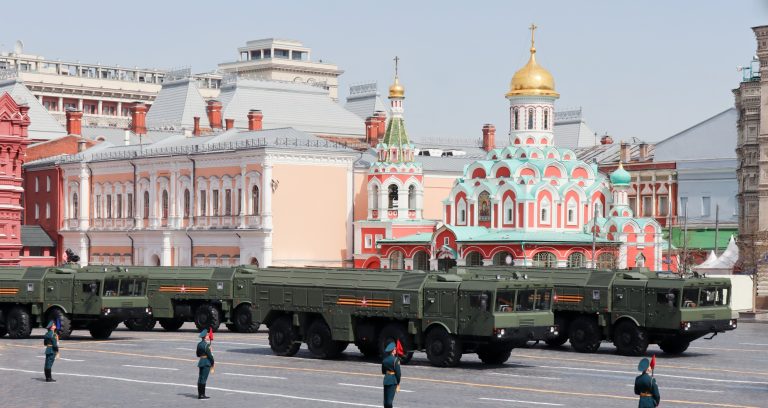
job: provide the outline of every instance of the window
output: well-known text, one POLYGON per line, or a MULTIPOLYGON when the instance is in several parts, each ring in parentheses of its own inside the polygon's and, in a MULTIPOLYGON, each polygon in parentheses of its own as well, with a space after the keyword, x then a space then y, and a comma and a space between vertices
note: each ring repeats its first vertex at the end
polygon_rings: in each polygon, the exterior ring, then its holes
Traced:
POLYGON ((219 214, 219 191, 218 189, 214 189, 213 191, 212 189, 212 208, 213 212, 212 215, 214 216, 218 216, 219 214))
POLYGON ((190 217, 191 207, 191 198, 189 189, 185 189, 183 198, 184 202, 184 217, 186 218, 190 217))
POLYGON ((127 213, 126 218, 133 218, 133 195, 134 194, 131 193, 127 194, 127 213))
POLYGON ((110 194, 106 196, 106 218, 111 219, 112 217, 112 195, 110 194))
POLYGON ((95 218, 101 218, 101 195, 96 195, 95 206, 95 218))
POLYGON ((470 307, 476 308, 484 311, 488 311, 490 295, 487 291, 486 293, 478 293, 469 295, 469 301, 470 307))
POLYGON ((388 208, 391 209, 397 209, 398 207, 398 186, 394 184, 393 184, 388 187, 388 208))
POLYGON ((232 213, 231 208, 232 210, 232 190, 230 189, 226 189, 225 192, 225 205, 224 212, 225 210, 225 215, 230 216, 232 213))
POLYGON ((642 209, 642 213, 644 217, 649 217, 653 216, 654 211, 653 206, 652 196, 643 196, 642 199, 642 203, 643 207, 642 209))
POLYGON ((579 252, 575 252, 570 254, 568 258, 567 265, 568 268, 583 268, 585 265, 585 257, 583 253, 579 252))
POLYGON ((123 206, 123 201, 122 194, 117 194, 116 205, 116 212, 115 217, 118 218, 122 218, 123 216, 123 210, 122 212, 123 206))
POLYGON ((46 205, 45 215, 46 219, 50 219, 51 215, 51 212, 50 203, 47 202, 46 205))
POLYGON ((408 208, 412 210, 417 208, 416 207, 415 185, 410 185, 408 189, 408 208))
POLYGON ((536 267, 549 268, 553 268, 557 266, 557 261, 556 257, 552 252, 543 251, 535 254, 533 258, 533 266, 536 267))
POLYGON ((478 252, 470 252, 466 257, 466 266, 482 266, 482 257, 480 253, 478 252))
POLYGON ((376 245, 376 243, 383 239, 383 234, 376 234, 374 238, 374 245, 376 245))
POLYGON ((457 205, 457 220, 459 225, 466 225, 467 220, 466 219, 466 202, 464 199, 460 199, 457 205))
POLYGON ((35 192, 38 192, 39 190, 39 178, 37 177, 35 177, 35 192))
POLYGON ((46 176, 46 192, 50 192, 51 181, 50 176, 46 176))
POLYGON ((527 129, 533 129, 534 125, 534 112, 532 108, 528 110, 528 124, 527 129))
POLYGON ((450 246, 450 238, 448 237, 444 237, 443 244, 445 246, 450 246))
POLYGON ((636 197, 629 197, 629 206, 632 211, 634 214, 638 214, 637 207, 637 201, 636 197))
POLYGON ((148 219, 149 217, 150 204, 149 203, 149 192, 145 191, 143 195, 143 219, 148 219))
POLYGON ((577 211, 576 202, 573 200, 569 200, 567 206, 567 224, 572 225, 576 224, 577 220, 577 211))
POLYGON ((200 190, 200 201, 199 205, 200 209, 200 215, 203 216, 207 216, 207 206, 206 191, 204 190, 200 190))
POLYGON ((666 305, 670 307, 675 307, 678 299, 679 299, 679 289, 669 289, 671 290, 657 292, 657 303, 662 305, 666 305))
POLYGON ((35 207, 35 220, 38 220, 39 218, 39 206, 36 202, 35 207))
POLYGON ((642 253, 639 253, 635 258, 635 267, 644 267, 646 258, 645 257, 642 253))
POLYGON ((72 215, 71 213, 72 218, 79 218, 79 208, 78 195, 76 192, 72 194, 72 215))
POLYGON ((512 265, 514 261, 514 256, 510 253, 506 251, 500 251, 495 254, 493 258, 493 265, 496 266, 512 265))
POLYGON ((162 195, 162 219, 167 219, 169 216, 169 198, 167 190, 163 190, 162 195))
POLYGON ((242 206, 242 201, 243 197, 242 190, 241 188, 238 188, 237 201, 237 215, 243 215, 242 206))
POLYGON ((260 203, 259 194, 259 190, 258 186, 253 185, 251 195, 252 195, 251 199, 252 203, 252 215, 259 215, 260 203))
POLYGON ((371 234, 366 234, 365 237, 365 248, 368 249, 372 248, 373 246, 373 238, 371 234))
POLYGON ((503 204, 504 212, 504 222, 509 224, 514 223, 514 203, 510 197, 507 197, 504 202, 503 204))
POLYGON ((379 189, 377 185, 372 186, 372 194, 370 206, 372 210, 378 210, 379 206, 379 189))
POLYGON ((390 256, 390 269, 404 269, 404 257, 402 252, 400 251, 394 251, 390 256))
POLYGON ((513 126, 514 130, 519 130, 519 109, 515 108, 513 111, 513 126))
POLYGON ((669 212, 668 213, 669 207, 669 200, 667 196, 659 196, 658 203, 658 215, 664 217, 668 216, 669 212))
POLYGON ((288 59, 289 57, 289 50, 281 49, 276 49, 275 48, 274 53, 275 58, 288 59))
POLYGON ((711 197, 705 196, 703 197, 702 198, 702 217, 710 217, 711 215, 711 197))
POLYGON ((616 265, 615 260, 615 256, 611 253, 603 253, 598 256, 597 261, 597 268, 604 269, 613 269, 616 265))
POLYGON ((99 282, 93 282, 89 283, 83 283, 82 286, 82 292, 97 295, 99 294, 100 284, 99 282))
POLYGON ((550 204, 549 199, 545 197, 541 202, 540 207, 541 205, 540 212, 540 222, 546 224, 550 223, 550 204))
POLYGON ((428 271, 429 269, 429 265, 427 253, 423 251, 418 251, 413 257, 413 270, 417 270, 428 271))
POLYGON ((108 297, 117 296, 119 288, 119 279, 104 279, 104 289, 103 296, 108 297))
POLYGON ((549 115, 549 110, 547 109, 545 109, 543 115, 543 127, 545 130, 548 129, 549 115))
POLYGON ((678 210, 678 214, 682 214, 685 217, 687 217, 687 208, 688 198, 686 197, 682 197, 681 195, 680 200, 680 207, 678 210))

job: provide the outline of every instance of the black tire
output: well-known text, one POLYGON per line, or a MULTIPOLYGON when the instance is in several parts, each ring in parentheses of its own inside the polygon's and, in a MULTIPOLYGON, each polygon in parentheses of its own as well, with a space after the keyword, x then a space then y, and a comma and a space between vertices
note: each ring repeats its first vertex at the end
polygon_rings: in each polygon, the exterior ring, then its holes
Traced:
POLYGON ((629 320, 623 320, 617 324, 614 330, 613 341, 618 353, 627 356, 640 356, 646 353, 648 345, 648 338, 647 333, 644 329, 640 328, 633 322, 629 320))
POLYGON ((210 304, 204 304, 199 306, 196 310, 194 318, 194 322, 198 330, 208 329, 211 328, 214 332, 218 330, 221 323, 220 314, 217 308, 210 304))
POLYGON ((367 343, 356 343, 357 347, 363 356, 368 359, 378 359, 381 353, 379 349, 377 344, 367 343))
POLYGON ((161 327, 165 330, 170 332, 174 332, 178 330, 182 327, 185 322, 183 319, 177 318, 162 318, 157 320, 161 327))
POLYGON ((429 331, 426 337, 426 351, 427 357, 432 365, 440 367, 452 367, 458 364, 462 356, 462 347, 460 341, 450 334, 442 327, 435 327, 429 331))
POLYGON ((339 355, 337 342, 333 340, 331 331, 327 324, 321 319, 317 319, 308 327, 305 340, 310 351, 315 357, 323 359, 330 359, 338 357, 339 355))
POLYGON ((31 318, 28 312, 23 307, 14 307, 9 313, 6 319, 6 328, 11 339, 20 339, 29 338, 32 330, 31 318))
POLYGON ((57 327, 57 331, 60 339, 66 339, 70 338, 72 331, 72 325, 71 321, 61 309, 55 308, 49 311, 47 315, 47 320, 45 324, 50 321, 58 322, 62 327, 57 327))
POLYGON ((349 342, 341 341, 336 341, 336 352, 340 355, 347 349, 350 343, 349 342))
POLYGON ((8 332, 6 328, 4 327, 0 327, 0 338, 4 337, 8 332))
POLYGON ((544 340, 547 345, 551 347, 559 347, 563 345, 568 339, 568 331, 569 333, 568 321, 565 317, 559 316, 555 316, 555 324, 558 328, 558 336, 550 337, 544 340))
POLYGON ((297 342, 298 337, 294 327, 289 316, 284 316, 277 319, 269 326, 268 337, 270 346, 274 354, 281 356, 293 356, 300 350, 301 343, 297 342))
POLYGON ((256 333, 260 325, 259 321, 254 321, 253 316, 253 309, 251 304, 244 304, 237 307, 234 312, 232 320, 236 332, 243 333, 256 333))
POLYGON ((601 335, 599 327, 595 319, 591 317, 581 316, 571 322, 569 330, 569 340, 574 350, 584 353, 594 353, 599 349, 601 342, 601 335))
POLYGON ((510 358, 513 347, 511 344, 490 344, 488 345, 484 345, 478 348, 477 353, 478 356, 483 363, 490 365, 502 365, 510 358))
POLYGON ((230 332, 237 332, 237 330, 234 324, 232 323, 226 323, 225 326, 230 332))
POLYGON ((384 327, 381 331, 378 338, 378 351, 382 357, 384 353, 384 350, 389 343, 392 342, 400 341, 405 354, 406 355, 400 357, 401 364, 407 364, 412 358, 414 353, 410 335, 408 334, 406 329, 403 325, 396 323, 391 323, 384 327))
POLYGON ((690 341, 685 339, 678 336, 677 336, 666 339, 659 343, 659 346, 663 352, 672 355, 677 355, 681 354, 687 350, 690 345, 690 341))
POLYGON ((99 340, 105 340, 109 338, 116 327, 118 323, 110 321, 98 321, 93 323, 89 327, 89 331, 92 337, 93 338, 99 340))
POLYGON ((144 318, 130 319, 124 321, 125 326, 130 330, 135 331, 149 331, 153 330, 157 322, 154 318, 148 316, 142 317, 144 318))

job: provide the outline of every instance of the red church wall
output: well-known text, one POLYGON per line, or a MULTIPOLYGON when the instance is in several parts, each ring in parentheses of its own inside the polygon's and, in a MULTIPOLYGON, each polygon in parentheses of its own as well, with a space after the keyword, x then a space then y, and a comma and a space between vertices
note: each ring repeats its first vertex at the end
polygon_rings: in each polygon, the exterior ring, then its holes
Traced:
POLYGON ((0 191, 0 235, 0 265, 10 266, 19 265, 22 246, 21 237, 22 207, 23 203, 21 201, 23 188, 22 181, 22 167, 26 153, 26 148, 29 143, 27 132, 30 121, 28 114, 29 107, 25 105, 18 105, 8 93, 4 93, 0 98, 0 183, 6 187, 0 191))
POLYGON ((62 183, 58 168, 51 168, 28 171, 24 171, 24 225, 39 225, 49 236, 56 243, 57 253, 51 255, 56 255, 56 260, 63 262, 62 238, 58 235, 63 225, 63 208, 62 183), (46 205, 50 206, 50 217, 46 214, 46 205), (35 209, 36 205, 38 209, 38 218, 35 217, 35 209))
POLYGON ((581 178, 587 179, 589 177, 588 173, 586 169, 582 167, 577 167, 573 170, 572 175, 572 179, 581 178))

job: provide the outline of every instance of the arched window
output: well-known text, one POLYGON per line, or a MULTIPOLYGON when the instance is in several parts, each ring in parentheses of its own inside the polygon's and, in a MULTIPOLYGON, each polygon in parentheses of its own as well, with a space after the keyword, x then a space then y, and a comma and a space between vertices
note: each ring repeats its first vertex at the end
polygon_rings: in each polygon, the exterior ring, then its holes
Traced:
POLYGON ((611 253, 603 253, 598 256, 597 261, 597 267, 601 269, 611 269, 615 268, 615 256, 611 253))
POLYGON ((504 222, 510 224, 514 223, 514 219, 515 207, 514 203, 511 197, 507 197, 503 204, 504 218, 504 222))
POLYGON ((403 269, 405 268, 404 263, 404 259, 403 252, 401 251, 394 251, 390 256, 390 269, 403 269))
POLYGON ((519 110, 520 109, 516 108, 513 111, 513 126, 514 130, 519 130, 519 110))
POLYGON ((591 216, 595 216, 596 213, 598 217, 604 217, 603 210, 602 202, 598 201, 594 202, 593 213, 591 216))
POLYGON ((464 199, 460 199, 457 205, 457 221, 458 225, 466 225, 467 221, 466 210, 467 212, 467 205, 465 200, 464 199))
POLYGON ((541 202, 540 207, 540 222, 546 224, 550 222, 551 215, 550 208, 550 204, 549 199, 545 197, 541 202))
POLYGON ((260 195, 258 186, 254 185, 252 188, 251 196, 252 208, 252 215, 259 215, 260 213, 260 195))
POLYGON ((163 190, 162 195, 162 219, 167 219, 169 215, 169 199, 167 190, 163 190))
POLYGON ((428 257, 426 251, 420 251, 413 255, 413 270, 417 270, 428 271, 429 269, 428 257))
POLYGON ((528 124, 527 129, 529 129, 529 130, 534 128, 534 111, 531 107, 528 111, 528 124))
POLYGON ((412 185, 408 187, 408 208, 412 210, 416 210, 416 200, 415 187, 416 186, 412 185))
POLYGON ((379 189, 378 185, 374 185, 372 189, 372 201, 370 206, 372 210, 378 210, 379 208, 379 189))
POLYGON ((75 219, 79 218, 79 206, 78 195, 76 192, 72 194, 72 210, 71 217, 75 219))
POLYGON ((254 266, 259 267, 259 262, 257 258, 256 257, 252 257, 250 260, 249 264, 254 266))
POLYGON ((583 268, 585 265, 585 257, 583 253, 579 252, 575 252, 569 255, 567 264, 568 268, 583 268))
POLYGON ((150 202, 149 197, 149 192, 145 191, 143 195, 143 219, 148 219, 149 217, 150 202))
POLYGON ((388 208, 391 209, 397 209, 398 207, 398 189, 397 185, 393 184, 388 187, 388 208))
POLYGON ((495 254, 493 258, 493 266, 506 266, 513 265, 514 261, 514 256, 510 253, 506 251, 500 251, 495 254))
POLYGON ((543 251, 544 252, 539 252, 534 255, 533 260, 533 266, 536 267, 549 268, 553 268, 557 266, 557 260, 555 255, 551 252, 543 251))
POLYGON ((642 253, 639 253, 635 258, 635 267, 644 267, 645 265, 646 258, 645 257, 642 253))
POLYGON ((191 210, 191 198, 189 189, 185 189, 184 194, 183 201, 184 199, 184 217, 187 218, 190 216, 191 210))
POLYGON ((545 109, 543 115, 543 127, 545 130, 549 128, 548 124, 549 120, 549 110, 547 109, 545 109))
POLYGON ((575 200, 572 199, 568 201, 567 206, 567 214, 566 221, 567 219, 567 224, 572 225, 576 224, 577 222, 577 206, 575 200))
POLYGON ((466 257, 466 266, 482 266, 482 257, 480 253, 475 251, 476 252, 470 252, 466 257))

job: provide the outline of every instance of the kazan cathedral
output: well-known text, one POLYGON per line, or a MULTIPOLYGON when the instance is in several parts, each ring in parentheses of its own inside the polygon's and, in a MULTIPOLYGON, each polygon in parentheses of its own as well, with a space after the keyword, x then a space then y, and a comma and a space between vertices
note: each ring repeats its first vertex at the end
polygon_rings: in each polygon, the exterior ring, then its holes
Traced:
POLYGON ((392 114, 388 122, 384 138, 376 147, 377 161, 371 165, 367 179, 368 201, 368 219, 357 222, 360 233, 376 235, 377 240, 368 251, 356 254, 355 265, 362 268, 425 269, 447 269, 455 265, 505 265, 551 267, 582 267, 617 268, 646 267, 661 270, 662 228, 653 218, 636 218, 628 205, 629 173, 621 166, 608 177, 598 172, 597 165, 579 160, 571 149, 553 146, 554 102, 559 98, 552 75, 537 62, 532 30, 530 57, 526 65, 513 75, 506 98, 509 102, 510 128, 509 146, 494 149, 492 125, 484 126, 484 139, 491 138, 486 157, 465 166, 462 177, 455 180, 449 195, 442 201, 442 221, 422 219, 424 174, 405 131, 403 116, 404 89, 396 75, 389 93, 392 114))

